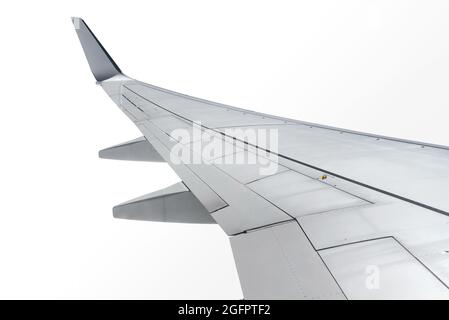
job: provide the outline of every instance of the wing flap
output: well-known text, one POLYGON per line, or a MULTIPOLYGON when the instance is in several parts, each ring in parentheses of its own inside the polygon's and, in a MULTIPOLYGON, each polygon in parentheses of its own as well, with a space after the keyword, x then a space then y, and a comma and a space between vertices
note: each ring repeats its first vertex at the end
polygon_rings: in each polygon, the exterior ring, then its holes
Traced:
POLYGON ((345 299, 345 296, 317 253, 312 247, 296 221, 279 224, 231 237, 231 244, 243 292, 246 299, 345 299))

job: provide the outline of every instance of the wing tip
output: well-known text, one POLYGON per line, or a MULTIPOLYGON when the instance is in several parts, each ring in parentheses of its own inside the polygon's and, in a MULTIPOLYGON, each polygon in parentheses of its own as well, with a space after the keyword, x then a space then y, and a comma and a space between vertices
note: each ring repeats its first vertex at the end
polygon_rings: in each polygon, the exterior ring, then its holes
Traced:
POLYGON ((98 83, 118 75, 123 74, 118 66, 82 18, 78 17, 71 17, 72 22, 78 35, 80 41, 91 70, 98 83))
POLYGON ((79 17, 71 17, 71 20, 76 30, 78 30, 80 27, 80 23, 85 21, 81 18, 79 17))

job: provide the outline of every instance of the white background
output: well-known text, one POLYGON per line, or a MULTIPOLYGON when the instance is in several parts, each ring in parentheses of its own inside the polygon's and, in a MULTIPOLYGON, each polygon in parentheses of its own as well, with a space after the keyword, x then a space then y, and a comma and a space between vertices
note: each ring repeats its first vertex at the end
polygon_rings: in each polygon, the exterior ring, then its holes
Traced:
POLYGON ((0 38, 1 105, 0 128, 1 149, 0 183, 1 199, 0 222, 0 298, 243 298, 227 237, 218 227, 139 222, 112 219, 112 205, 175 183, 179 180, 166 164, 136 163, 97 159, 97 150, 136 137, 141 134, 94 82, 69 17, 82 16, 112 56, 126 74, 137 79, 191 95, 271 114, 363 131, 439 144, 449 145, 449 3, 445 1, 250 1, 19 1, 1 3, 0 38))

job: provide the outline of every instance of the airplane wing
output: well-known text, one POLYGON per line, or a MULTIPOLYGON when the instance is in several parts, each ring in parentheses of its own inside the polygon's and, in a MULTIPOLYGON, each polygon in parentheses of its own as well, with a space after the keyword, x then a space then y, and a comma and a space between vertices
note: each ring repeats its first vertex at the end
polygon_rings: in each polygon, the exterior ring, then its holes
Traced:
POLYGON ((449 147, 440 146, 363 133, 267 115, 188 96, 141 82, 124 75, 82 19, 72 18, 91 70, 100 86, 142 133, 140 138, 100 151, 100 157, 114 159, 167 162, 181 179, 181 183, 127 202, 114 208, 114 217, 140 220, 195 223, 218 223, 229 237, 245 299, 449 299, 449 147))

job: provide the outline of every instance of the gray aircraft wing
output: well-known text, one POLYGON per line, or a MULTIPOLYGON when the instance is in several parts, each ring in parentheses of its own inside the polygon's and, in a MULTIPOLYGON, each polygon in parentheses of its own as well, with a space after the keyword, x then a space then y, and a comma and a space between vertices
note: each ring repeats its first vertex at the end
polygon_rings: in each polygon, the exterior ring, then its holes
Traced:
POLYGON ((447 147, 351 131, 263 114, 192 97, 141 82, 124 75, 82 19, 72 18, 91 70, 98 83, 116 104, 138 127, 143 137, 100 151, 100 157, 114 159, 167 162, 183 182, 114 207, 114 217, 139 220, 196 223, 218 223, 229 237, 245 299, 449 299, 449 151, 447 147))

